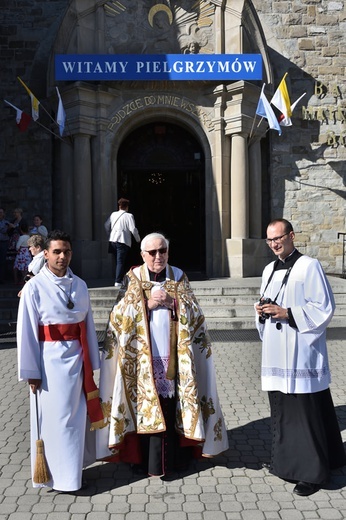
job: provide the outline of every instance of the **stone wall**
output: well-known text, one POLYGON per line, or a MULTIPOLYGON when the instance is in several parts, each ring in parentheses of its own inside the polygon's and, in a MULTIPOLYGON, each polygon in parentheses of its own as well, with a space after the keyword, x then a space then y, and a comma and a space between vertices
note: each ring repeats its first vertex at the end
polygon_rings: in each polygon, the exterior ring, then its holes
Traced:
POLYGON ((273 66, 276 88, 284 73, 288 72, 288 83, 292 102, 304 92, 308 92, 298 105, 293 115, 293 127, 285 128, 281 137, 274 131, 270 131, 271 148, 271 218, 282 216, 292 221, 297 232, 297 244, 302 251, 319 258, 328 273, 340 273, 342 268, 342 239, 338 237, 338 232, 346 232, 345 214, 346 180, 346 85, 345 76, 346 54, 346 9, 343 1, 311 0, 285 1, 253 0, 263 27, 270 50, 270 56, 273 66))
MULTIPOLYGON (((343 1, 311 0, 289 1, 253 0, 268 43, 275 81, 268 87, 274 91, 285 72, 289 74, 287 81, 293 102, 303 93, 307 93, 292 115, 293 127, 283 128, 283 134, 280 138, 275 131, 268 132, 269 144, 269 203, 265 202, 272 218, 284 216, 292 221, 297 232, 297 244, 302 251, 318 257, 328 273, 340 273, 342 265, 342 241, 336 237, 339 232, 345 232, 346 132, 345 122, 346 104, 345 58, 346 12, 343 1)), ((66 0, 1 0, 0 31, 1 96, 30 114, 31 106, 29 98, 16 76, 21 77, 40 100, 48 113, 54 115, 57 107, 56 95, 47 89, 48 57, 59 26, 70 2, 66 0)), ((42 108, 40 121, 47 129, 32 122, 28 132, 20 133, 15 124, 15 111, 2 102, 0 112, 0 178, 1 188, 0 205, 4 206, 9 218, 14 207, 21 206, 30 221, 34 212, 42 213, 47 227, 60 225, 58 219, 51 216, 59 214, 60 199, 64 194, 53 191, 60 172, 55 163, 52 131, 58 131, 42 108)))
POLYGON ((50 131, 57 131, 48 114, 54 114, 57 108, 56 96, 50 100, 46 80, 49 53, 61 20, 65 12, 69 0, 1 0, 0 17, 0 57, 1 71, 0 94, 1 99, 0 108, 1 123, 0 128, 0 181, 1 189, 0 204, 5 208, 8 218, 12 218, 12 210, 17 207, 22 207, 26 218, 31 223, 33 214, 38 213, 43 215, 46 226, 50 229, 52 222, 52 208, 55 202, 52 198, 53 167, 52 144, 54 137, 50 131), (26 113, 31 114, 31 103, 28 95, 17 79, 20 76, 41 103, 39 123, 44 125, 47 129, 32 121, 26 133, 19 132, 15 122, 17 112, 4 103, 5 99, 26 113))

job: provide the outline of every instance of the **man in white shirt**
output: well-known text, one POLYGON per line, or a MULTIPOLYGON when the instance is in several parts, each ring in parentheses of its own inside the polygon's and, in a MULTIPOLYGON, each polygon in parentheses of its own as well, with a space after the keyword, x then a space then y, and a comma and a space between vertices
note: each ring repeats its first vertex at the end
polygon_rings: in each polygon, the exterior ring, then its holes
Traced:
POLYGON ((109 251, 114 255, 115 263, 115 281, 114 286, 119 288, 125 274, 126 266, 126 261, 131 245, 131 233, 137 242, 140 243, 140 237, 137 228, 136 228, 134 216, 128 212, 130 200, 123 198, 118 199, 119 210, 112 213, 105 223, 105 229, 109 237, 109 251))

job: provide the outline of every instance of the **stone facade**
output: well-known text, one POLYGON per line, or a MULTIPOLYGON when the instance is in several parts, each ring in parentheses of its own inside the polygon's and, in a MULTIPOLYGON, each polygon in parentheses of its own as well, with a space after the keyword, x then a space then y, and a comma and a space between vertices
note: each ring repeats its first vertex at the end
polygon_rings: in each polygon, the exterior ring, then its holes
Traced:
POLYGON ((319 258, 328 273, 340 273, 342 269, 342 237, 338 238, 338 232, 346 232, 345 211, 346 185, 346 87, 345 76, 346 54, 345 50, 346 10, 344 1, 283 1, 253 0, 265 34, 273 67, 275 86, 279 83, 284 73, 288 71, 291 101, 297 99, 303 92, 307 93, 292 116, 293 127, 284 129, 282 137, 271 131, 270 192, 271 217, 275 218, 282 216, 292 221, 297 233, 297 244, 302 251, 319 258))
POLYGON ((59 223, 53 221, 53 210, 55 205, 59 206, 59 201, 53 194, 54 188, 52 180, 54 159, 53 152, 53 144, 54 138, 51 133, 51 121, 49 116, 41 110, 42 117, 41 122, 48 130, 32 122, 27 132, 23 133, 19 132, 15 123, 16 112, 2 101, 5 99, 29 114, 31 113, 30 101, 24 89, 17 80, 17 76, 21 77, 35 94, 50 114, 54 114, 57 108, 55 99, 51 105, 47 88, 47 64, 56 33, 67 8, 68 0, 36 0, 32 1, 22 0, 16 2, 2 0, 0 12, 0 47, 1 75, 0 94, 1 98, 0 157, 0 179, 1 189, 0 204, 5 207, 8 218, 12 218, 13 208, 21 207, 30 224, 35 213, 43 214, 45 224, 48 228, 59 223))
POLYGON ((23 79, 42 103, 40 125, 32 122, 27 132, 21 134, 15 126, 15 112, 4 103, 1 109, 0 158, 1 205, 5 206, 9 217, 15 207, 22 207, 29 220, 34 213, 42 213, 47 227, 64 227, 79 241, 78 265, 82 274, 104 276, 109 272, 110 266, 102 224, 117 199, 114 158, 124 135, 147 117, 143 109, 119 124, 115 123, 126 103, 149 96, 174 96, 196 105, 198 116, 157 104, 150 106, 150 118, 155 110, 168 119, 176 118, 196 135, 204 147, 206 158, 206 194, 213 194, 206 206, 207 275, 212 276, 258 276, 269 257, 263 245, 266 224, 270 218, 285 217, 292 221, 297 233, 297 244, 302 251, 319 258, 328 273, 340 273, 342 268, 342 240, 337 233, 346 231, 344 206, 346 169, 344 160, 346 153, 345 11, 344 2, 317 0, 295 2, 283 1, 253 0, 253 4, 238 0, 225 2, 199 1, 204 31, 197 31, 193 12, 188 15, 193 2, 161 2, 168 14, 172 11, 178 20, 174 37, 175 47, 170 46, 168 33, 160 40, 161 29, 154 2, 144 0, 140 16, 137 1, 112 2, 45 0, 3 1, 0 16, 0 31, 2 74, 0 89, 2 98, 30 113, 30 101, 17 76, 23 79), (235 84, 202 88, 148 85, 144 87, 108 85, 62 85, 74 142, 64 144, 55 136, 57 129, 53 122, 57 108, 52 61, 53 52, 152 52, 185 52, 192 38, 201 52, 247 52, 251 46, 266 56, 264 79, 269 99, 286 71, 292 102, 306 92, 293 114, 293 126, 284 128, 281 138, 272 130, 266 133, 264 122, 256 132, 262 144, 248 148, 247 144, 260 85, 235 84), (149 34, 140 38, 141 48, 135 43, 142 26, 149 34), (142 24, 147 12, 151 13, 150 26, 142 24), (226 6, 226 18, 221 18, 222 6, 226 6), (89 158, 81 164, 78 157, 89 158), (244 177, 234 174, 243 170, 244 177))

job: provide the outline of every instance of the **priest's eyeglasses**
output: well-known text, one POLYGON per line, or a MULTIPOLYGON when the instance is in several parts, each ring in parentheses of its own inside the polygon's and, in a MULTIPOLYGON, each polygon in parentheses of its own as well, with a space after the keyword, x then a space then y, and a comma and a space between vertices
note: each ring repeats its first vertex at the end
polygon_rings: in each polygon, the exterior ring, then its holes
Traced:
POLYGON ((286 233, 280 236, 269 239, 270 238, 265 239, 266 244, 270 246, 273 243, 277 243, 281 241, 283 237, 289 234, 289 232, 286 232, 286 233))
POLYGON ((146 250, 144 251, 150 255, 150 256, 155 257, 157 254, 158 252, 161 256, 162 255, 166 253, 167 253, 167 248, 162 248, 158 249, 150 250, 146 251, 146 250))

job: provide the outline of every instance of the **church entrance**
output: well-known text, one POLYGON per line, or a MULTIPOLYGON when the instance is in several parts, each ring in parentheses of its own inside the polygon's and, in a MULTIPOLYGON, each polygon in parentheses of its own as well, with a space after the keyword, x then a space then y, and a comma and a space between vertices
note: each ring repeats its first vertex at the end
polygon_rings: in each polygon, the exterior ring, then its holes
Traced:
MULTIPOLYGON (((118 157, 118 196, 130 199, 130 212, 134 214, 136 225, 142 238, 147 234, 155 231, 162 232, 170 241, 170 249, 169 262, 187 272, 191 279, 205 276, 206 263, 205 240, 205 170, 203 150, 195 137, 182 126, 165 122, 156 122, 140 126, 126 138, 120 147, 118 157)), ((141 262, 137 244, 132 247, 131 264, 135 265, 141 262)))

